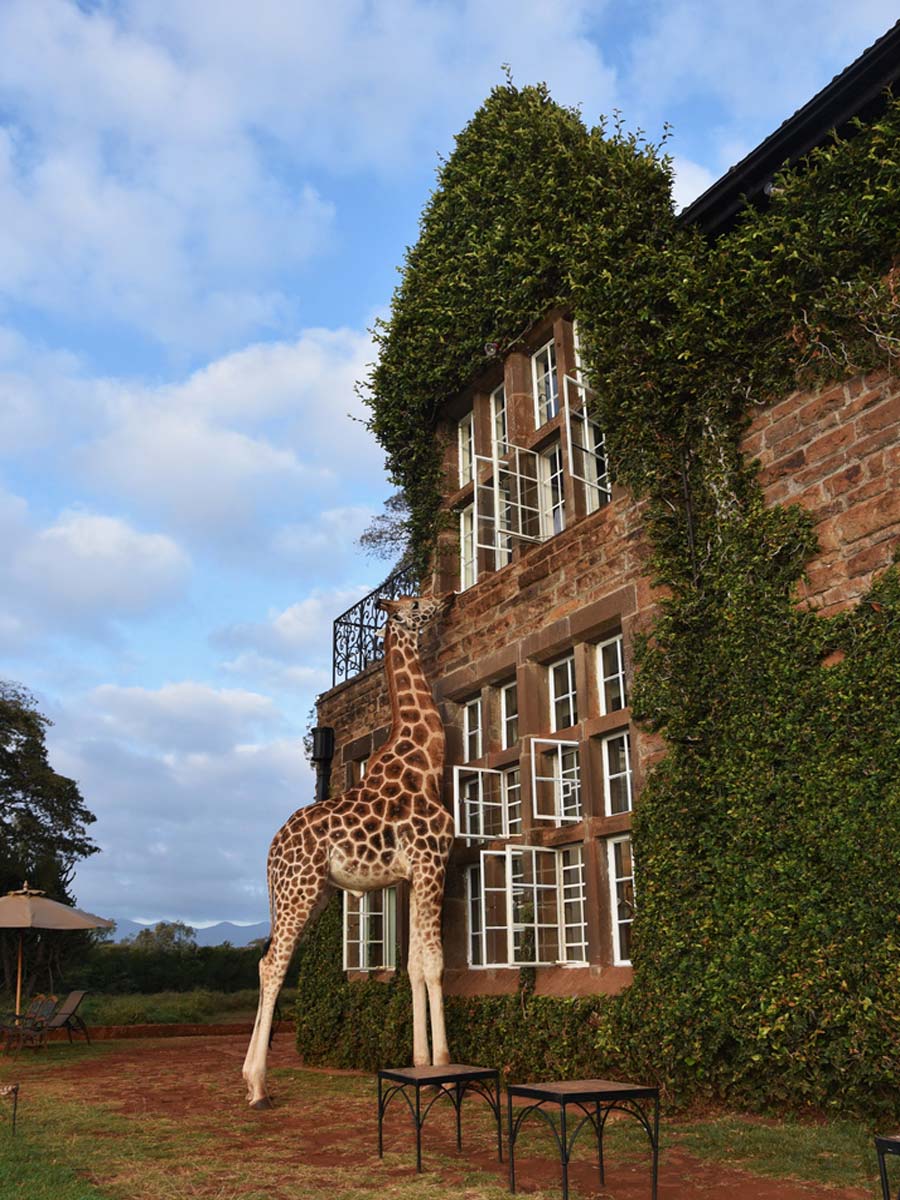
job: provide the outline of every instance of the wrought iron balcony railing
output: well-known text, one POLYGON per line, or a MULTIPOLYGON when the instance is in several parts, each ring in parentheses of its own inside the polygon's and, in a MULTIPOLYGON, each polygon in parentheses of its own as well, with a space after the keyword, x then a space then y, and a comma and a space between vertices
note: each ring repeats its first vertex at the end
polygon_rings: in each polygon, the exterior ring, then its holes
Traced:
POLYGON ((376 588, 335 620, 333 638, 333 687, 352 678, 383 657, 383 642, 377 635, 385 619, 376 606, 379 599, 393 599, 418 592, 418 580, 412 569, 404 568, 390 575, 380 587, 376 588))

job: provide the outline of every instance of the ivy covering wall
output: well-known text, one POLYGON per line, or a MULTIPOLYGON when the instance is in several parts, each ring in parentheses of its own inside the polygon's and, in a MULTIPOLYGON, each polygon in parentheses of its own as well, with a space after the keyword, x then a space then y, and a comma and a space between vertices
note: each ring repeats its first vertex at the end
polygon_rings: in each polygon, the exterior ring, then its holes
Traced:
MULTIPOLYGON (((543 1022, 563 1046, 577 1018, 576 1051, 559 1068, 589 1075, 609 1068, 659 1079, 679 1101, 702 1094, 747 1104, 900 1112, 900 583, 895 565, 855 609, 828 620, 796 605, 796 587, 817 543, 802 509, 765 506, 754 469, 739 452, 748 411, 796 388, 894 366, 900 347, 897 254, 900 225, 900 103, 848 141, 835 141, 775 181, 772 203, 711 244, 673 219, 669 164, 656 148, 617 129, 587 128, 577 113, 554 104, 544 88, 498 87, 459 138, 425 213, 387 323, 379 327, 380 359, 368 382, 373 428, 410 503, 410 524, 419 563, 426 562, 437 530, 439 464, 433 429, 439 408, 485 366, 485 341, 509 349, 549 306, 569 304, 579 320, 583 353, 616 478, 645 500, 653 557, 646 569, 667 589, 655 629, 637 649, 636 716, 666 739, 668 752, 643 789, 633 828, 638 895, 634 984, 620 999, 585 1003, 521 998, 474 1001, 450 1020, 455 1056, 515 1064, 515 1078, 533 1074, 532 1030, 543 1022), (510 1036, 499 1046, 491 1030, 502 1027, 510 1036)), ((337 951, 311 966, 297 1034, 301 1052, 360 1066, 407 1056, 405 991, 344 983, 337 951), (401 1030, 397 1045, 367 1042, 361 1030, 401 1030), (311 988, 320 999, 316 1021, 302 1021, 311 988), (318 1033, 328 1012, 334 1015, 334 1038, 318 1033)))

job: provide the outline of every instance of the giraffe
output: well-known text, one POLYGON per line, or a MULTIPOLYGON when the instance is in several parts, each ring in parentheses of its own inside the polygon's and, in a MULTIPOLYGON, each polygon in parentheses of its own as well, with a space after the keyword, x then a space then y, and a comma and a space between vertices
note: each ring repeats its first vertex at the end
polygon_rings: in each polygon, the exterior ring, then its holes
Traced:
POLYGON ((412 993, 414 1065, 430 1064, 425 1001, 430 1011, 434 1066, 450 1062, 443 1013, 441 917, 446 864, 453 838, 453 819, 440 800, 445 750, 444 728, 421 665, 418 648, 420 632, 448 606, 448 598, 403 598, 378 602, 387 617, 383 659, 391 706, 391 726, 387 742, 369 760, 364 781, 341 794, 297 810, 275 835, 269 853, 267 874, 272 927, 269 948, 259 964, 260 990, 256 1020, 243 1068, 251 1108, 270 1107, 266 1089, 266 1060, 275 1003, 296 944, 306 924, 322 909, 335 886, 357 895, 405 880, 410 882, 408 971, 412 993))

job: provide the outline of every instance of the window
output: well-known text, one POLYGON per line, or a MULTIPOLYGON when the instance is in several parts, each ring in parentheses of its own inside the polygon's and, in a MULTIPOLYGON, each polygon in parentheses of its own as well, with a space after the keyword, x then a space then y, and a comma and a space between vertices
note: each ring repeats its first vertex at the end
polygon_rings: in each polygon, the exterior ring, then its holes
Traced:
POLYGON ((607 816, 632 811, 632 773, 630 759, 630 739, 627 731, 604 738, 602 742, 604 787, 606 810, 607 816))
POLYGON ((469 916, 469 962, 474 966, 552 965, 559 963, 586 963, 585 891, 581 847, 568 847, 558 850, 539 847, 508 847, 503 850, 482 851, 479 862, 467 871, 467 905, 469 916))
POLYGON ((533 814, 535 821, 548 821, 558 825, 580 821, 582 817, 580 767, 578 743, 573 741, 556 741, 544 739, 532 739, 530 744, 531 752, 533 814))
POLYGON ((473 480, 474 474, 475 455, 474 438, 474 415, 471 411, 459 422, 458 429, 458 481, 460 488, 473 480))
POLYGON ((462 767, 453 767, 454 814, 457 836, 467 837, 467 844, 471 844, 471 840, 493 840, 521 834, 522 828, 519 767, 504 770, 462 767))
POLYGON ((463 709, 464 743, 465 762, 469 762, 482 757, 482 732, 481 709, 481 698, 477 697, 465 703, 463 709))
POLYGON ((532 356, 532 372, 535 409, 535 424, 538 429, 552 419, 559 412, 559 391, 555 344, 552 340, 532 356))
POLYGON ((507 830, 509 836, 522 835, 522 813, 520 768, 516 766, 504 770, 501 774, 501 786, 503 801, 506 811, 507 830))
POLYGON ((490 397, 492 440, 492 454, 496 457, 502 457, 507 451, 509 447, 508 428, 508 419, 506 401, 505 388, 502 384, 492 392, 490 397))
POLYGON ((557 443, 539 455, 540 488, 540 521, 542 538, 545 540, 561 532, 565 527, 565 485, 561 444, 557 443))
POLYGON ((586 513, 591 513, 609 502, 611 495, 611 487, 603 433, 599 425, 590 417, 590 399, 595 393, 581 381, 580 377, 564 376, 564 408, 568 450, 568 469, 571 477, 581 482, 584 488, 586 513))
POLYGON ((500 735, 501 749, 509 749, 515 746, 519 739, 518 726, 518 709, 517 682, 513 682, 500 687, 500 735))
POLYGON ((395 887, 364 893, 360 898, 344 891, 343 956, 343 970, 367 971, 394 968, 396 964, 396 919, 397 893, 395 887))
POLYGON ((558 852, 558 864, 560 876, 560 924, 561 936, 564 946, 563 959, 567 962, 588 962, 585 881, 583 846, 576 845, 562 848, 558 852))
POLYGON ((477 582, 477 553, 475 541, 475 529, 474 506, 470 505, 460 511, 459 515, 460 533, 460 590, 465 590, 477 582))
POLYGON ((597 647, 597 664, 600 706, 601 715, 607 715, 627 706, 622 635, 619 634, 600 643, 597 647))
POLYGON ((548 669, 550 706, 550 725, 553 732, 574 726, 578 721, 574 654, 570 654, 557 662, 550 665, 548 669))
POLYGON ((615 964, 629 965, 631 961, 631 929, 635 907, 634 894, 634 878, 631 841, 629 836, 609 840, 608 844, 610 897, 612 914, 613 954, 615 964))

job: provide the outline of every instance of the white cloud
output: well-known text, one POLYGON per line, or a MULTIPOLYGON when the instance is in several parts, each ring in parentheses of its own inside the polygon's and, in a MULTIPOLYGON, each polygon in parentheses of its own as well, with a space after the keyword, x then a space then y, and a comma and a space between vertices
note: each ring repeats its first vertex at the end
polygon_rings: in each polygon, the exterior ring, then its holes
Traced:
POLYGON ((716 180, 717 176, 703 166, 683 157, 675 155, 673 159, 673 197, 676 211, 680 211, 707 190, 716 180))
POLYGON ((264 655, 292 662, 300 656, 312 655, 314 659, 323 660, 330 655, 332 627, 335 617, 362 598, 371 588, 362 586, 325 592, 318 590, 284 610, 270 613, 267 621, 236 624, 218 631, 214 636, 216 644, 230 648, 254 650, 264 655))
POLYGON ((17 620, 22 628, 52 632, 104 632, 117 620, 144 616, 169 603, 184 591, 190 562, 179 546, 165 534, 140 532, 120 518, 76 510, 65 510, 52 525, 36 530, 29 523, 26 506, 17 498, 7 496, 0 512, 6 511, 7 552, 0 573, 4 580, 9 619, 17 620))
POLYGON ((157 689, 104 685, 94 690, 86 699, 87 707, 105 737, 114 736, 123 741, 164 751, 207 755, 232 750, 255 737, 260 730, 270 730, 281 721, 272 699, 258 693, 234 689, 218 689, 202 683, 186 681, 167 685, 157 689))

